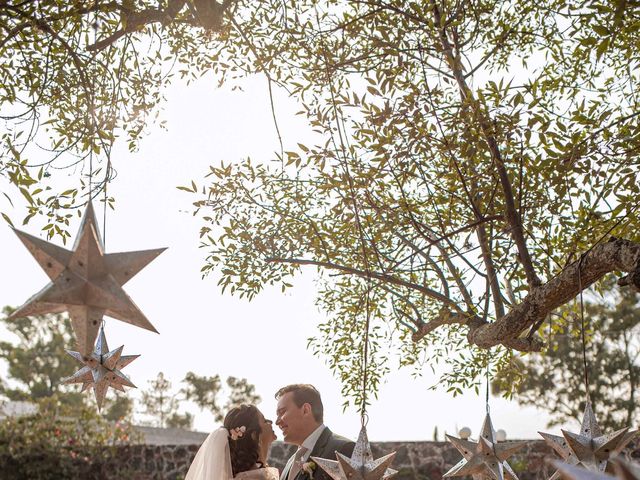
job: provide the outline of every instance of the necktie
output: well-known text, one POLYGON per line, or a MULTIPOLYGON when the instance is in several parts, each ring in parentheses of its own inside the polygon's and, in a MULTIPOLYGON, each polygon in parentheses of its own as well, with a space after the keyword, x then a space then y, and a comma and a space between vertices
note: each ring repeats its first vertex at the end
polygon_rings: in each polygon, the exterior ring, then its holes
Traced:
POLYGON ((296 452, 288 475, 287 480, 294 480, 300 471, 302 467, 303 462, 303 458, 308 449, 302 446, 300 446, 296 452))

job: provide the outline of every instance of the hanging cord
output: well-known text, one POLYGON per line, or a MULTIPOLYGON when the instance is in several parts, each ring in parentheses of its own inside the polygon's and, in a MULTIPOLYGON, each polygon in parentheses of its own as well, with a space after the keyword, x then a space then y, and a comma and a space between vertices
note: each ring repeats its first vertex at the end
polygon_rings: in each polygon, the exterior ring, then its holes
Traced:
POLYGON ((582 278, 581 273, 583 260, 586 256, 586 253, 580 256, 578 263, 578 277, 579 299, 580 324, 581 334, 581 342, 583 362, 584 380, 587 401, 590 403, 590 396, 589 375, 586 351, 585 319, 584 316, 584 307, 582 283, 582 278))
MULTIPOLYGON (((490 361, 490 357, 491 349, 488 349, 487 352, 486 373, 485 371, 486 379, 486 392, 485 399, 486 415, 489 416, 490 414, 490 361)), ((491 443, 494 456, 499 458, 496 448, 496 443, 499 441, 495 438, 496 434, 491 423, 492 439, 491 443)))
MULTIPOLYGON (((365 304, 366 317, 365 328, 364 343, 362 367, 363 369, 362 392, 362 404, 361 423, 364 428, 368 422, 368 416, 366 412, 367 402, 368 372, 369 339, 370 319, 370 292, 371 288, 370 281, 370 276, 367 279, 367 284, 365 304)), ((368 263, 366 260, 365 262, 368 269, 368 263)))
MULTIPOLYGON (((103 250, 105 248, 106 242, 106 216, 107 194, 107 187, 110 175, 111 163, 108 154, 108 158, 104 187, 104 203, 102 229, 103 250)), ((95 105, 95 74, 92 81, 91 100, 91 109, 90 113, 91 117, 91 128, 92 142, 97 132, 95 105)), ((96 1, 95 6, 94 19, 92 24, 94 40, 93 41, 94 45, 97 43, 99 24, 99 19, 98 15, 99 9, 96 1)), ((94 149, 92 144, 90 154, 89 192, 89 201, 91 201, 93 188, 92 184, 93 170, 93 161, 94 149)), ((106 320, 103 315, 101 325, 101 331, 103 336, 106 324, 106 320)), ((97 50, 94 54, 94 59, 97 54, 97 50)))
POLYGON ((103 217, 102 234, 103 246, 106 250, 106 222, 108 202, 108 184, 110 179, 111 173, 112 168, 110 158, 107 161, 106 173, 104 187, 104 194, 103 217))
POLYGON ((343 137, 344 125, 340 125, 340 117, 335 99, 335 94, 328 66, 327 58, 325 53, 324 59, 328 85, 329 87, 342 154, 344 170, 347 180, 353 206, 354 220, 361 248, 364 269, 366 273, 366 291, 365 306, 366 316, 364 338, 364 345, 362 359, 362 392, 361 415, 361 423, 364 428, 368 422, 367 407, 368 376, 369 338, 371 307, 370 301, 371 287, 371 269, 368 257, 364 231, 361 221, 353 180, 349 167, 346 153, 347 149, 345 146, 346 130, 343 137))
POLYGON ((487 353, 487 357, 486 372, 485 371, 486 377, 486 394, 485 398, 486 412, 488 415, 490 412, 490 406, 489 402, 490 398, 490 369, 489 356, 490 348, 487 353))
MULTIPOLYGON (((111 162, 108 154, 104 186, 104 197, 102 229, 102 235, 103 249, 106 245, 106 215, 108 195, 107 188, 111 173, 111 162)), ((97 133, 95 105, 95 75, 92 78, 92 84, 90 104, 91 132, 92 142, 97 133)), ((93 44, 95 45, 98 39, 99 19, 98 13, 99 9, 96 1, 93 21, 91 26, 93 30, 93 44)), ((93 161, 94 149, 92 144, 89 159, 90 164, 89 181, 89 194, 90 202, 93 197, 93 184, 92 180, 93 176, 93 161)), ((102 328, 104 328, 105 321, 103 319, 102 328)), ((98 54, 95 52, 94 57, 98 54)))
MULTIPOLYGON (((94 150, 93 139, 96 133, 95 108, 95 80, 91 80, 91 85, 89 102, 90 132, 91 142, 89 156, 89 201, 91 201, 93 196, 93 162, 94 150)), ((97 41, 98 21, 98 9, 96 8, 93 21, 91 26, 93 31, 93 39, 94 45, 97 41)), ((95 58, 96 53, 92 54, 95 58)))

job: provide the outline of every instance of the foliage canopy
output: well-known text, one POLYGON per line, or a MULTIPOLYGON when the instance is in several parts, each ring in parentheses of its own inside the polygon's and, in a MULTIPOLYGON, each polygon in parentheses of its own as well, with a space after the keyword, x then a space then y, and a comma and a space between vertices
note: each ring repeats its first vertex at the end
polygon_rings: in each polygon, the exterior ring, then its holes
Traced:
MULTIPOLYGON (((359 395, 366 319, 371 323, 368 379, 374 389, 389 365, 388 355, 398 352, 402 366, 445 360, 453 367, 445 378, 453 389, 474 384, 487 361, 494 367, 508 363, 512 350, 537 351, 548 339, 541 328, 553 312, 610 271, 628 272, 620 284, 640 287, 640 249, 638 237, 640 110, 637 103, 640 8, 632 2, 572 0, 510 1, 398 0, 171 1, 165 11, 148 1, 94 3, 86 10, 74 3, 0 4, 0 17, 6 38, 1 45, 3 85, 1 107, 24 105, 26 117, 5 116, 8 124, 1 170, 32 202, 32 209, 54 212, 64 194, 46 199, 46 171, 34 174, 21 149, 32 144, 28 121, 45 113, 53 146, 85 158, 106 153, 117 132, 127 132, 132 147, 162 98, 161 87, 175 74, 192 78, 212 70, 222 82, 253 74, 265 75, 271 87, 285 89, 297 103, 315 137, 277 154, 274 163, 241 162, 212 166, 203 197, 197 184, 182 188, 197 194, 196 207, 203 217, 202 241, 209 253, 203 271, 219 270, 221 288, 251 299, 267 285, 287 286, 304 265, 319 268, 318 303, 328 314, 313 345, 341 375, 347 394, 359 395), (101 25, 94 37, 90 24, 96 16, 101 25)), ((68 220, 59 214, 51 229, 68 220)))

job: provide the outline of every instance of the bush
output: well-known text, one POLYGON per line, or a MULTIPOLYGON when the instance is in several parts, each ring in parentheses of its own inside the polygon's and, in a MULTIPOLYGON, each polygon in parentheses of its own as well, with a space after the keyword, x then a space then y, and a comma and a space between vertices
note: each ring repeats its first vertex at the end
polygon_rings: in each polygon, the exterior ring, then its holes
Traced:
POLYGON ((91 478, 92 479, 127 478, 131 476, 130 466, 121 464, 117 460, 117 451, 132 440, 132 429, 129 424, 118 422, 107 422, 94 411, 84 407, 78 411, 72 411, 63 405, 55 397, 40 402, 38 414, 0 420, 0 480, 15 480, 28 478, 34 480, 91 478))

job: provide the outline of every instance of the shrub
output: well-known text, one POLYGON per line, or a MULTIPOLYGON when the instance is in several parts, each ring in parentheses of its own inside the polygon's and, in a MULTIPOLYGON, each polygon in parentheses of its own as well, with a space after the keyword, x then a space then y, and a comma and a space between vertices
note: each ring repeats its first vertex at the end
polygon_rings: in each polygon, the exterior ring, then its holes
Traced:
POLYGON ((54 397, 39 403, 39 410, 36 414, 17 418, 11 417, 0 421, 0 479, 5 480, 30 479, 35 480, 91 478, 92 479, 127 478, 131 475, 130 467, 117 461, 117 451, 132 440, 133 430, 129 424, 118 422, 107 422, 94 411, 84 407, 73 412, 54 397))

